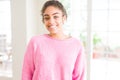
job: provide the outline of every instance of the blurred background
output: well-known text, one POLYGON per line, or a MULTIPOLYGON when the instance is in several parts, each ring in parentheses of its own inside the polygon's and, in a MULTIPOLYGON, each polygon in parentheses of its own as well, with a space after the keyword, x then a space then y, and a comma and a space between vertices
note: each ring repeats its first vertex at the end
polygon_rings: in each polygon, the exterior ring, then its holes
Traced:
MULTIPOLYGON (((65 33, 73 36, 77 38, 83 42, 85 48, 85 52, 87 61, 87 65, 86 80, 120 80, 120 75, 119 77, 120 71, 120 21, 120 0, 58 0, 63 3, 67 11, 68 15, 67 23, 64 25, 65 33)), ((24 52, 27 44, 31 37, 35 35, 42 34, 47 32, 45 29, 41 19, 40 11, 43 4, 46 0, 0 0, 0 80, 21 80, 21 73, 23 58, 24 52)))

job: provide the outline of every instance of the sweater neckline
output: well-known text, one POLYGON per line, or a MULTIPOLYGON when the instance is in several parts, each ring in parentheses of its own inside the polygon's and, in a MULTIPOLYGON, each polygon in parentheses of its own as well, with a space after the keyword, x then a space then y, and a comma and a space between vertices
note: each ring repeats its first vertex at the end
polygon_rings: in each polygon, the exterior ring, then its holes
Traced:
POLYGON ((50 39, 58 41, 68 41, 74 39, 70 36, 69 38, 63 40, 54 38, 49 36, 48 34, 44 34, 44 36, 50 39))

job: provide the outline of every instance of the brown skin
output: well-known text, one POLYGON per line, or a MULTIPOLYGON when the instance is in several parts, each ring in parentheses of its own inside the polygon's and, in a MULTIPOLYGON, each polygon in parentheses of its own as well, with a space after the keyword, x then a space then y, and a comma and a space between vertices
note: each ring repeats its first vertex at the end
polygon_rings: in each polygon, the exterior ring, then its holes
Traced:
POLYGON ((44 24, 46 27, 46 28, 49 32, 49 34, 48 35, 54 38, 58 39, 63 40, 68 38, 69 37, 65 35, 63 31, 63 27, 61 26, 63 26, 65 21, 66 21, 66 16, 64 15, 63 14, 61 10, 53 6, 48 6, 43 14, 43 20, 44 24))

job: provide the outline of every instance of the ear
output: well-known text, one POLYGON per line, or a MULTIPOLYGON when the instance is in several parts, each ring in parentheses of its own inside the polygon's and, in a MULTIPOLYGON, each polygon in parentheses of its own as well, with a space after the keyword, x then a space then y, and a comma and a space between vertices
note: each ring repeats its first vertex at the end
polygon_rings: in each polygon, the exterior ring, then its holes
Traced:
POLYGON ((64 14, 63 19, 63 24, 66 22, 67 18, 64 14))

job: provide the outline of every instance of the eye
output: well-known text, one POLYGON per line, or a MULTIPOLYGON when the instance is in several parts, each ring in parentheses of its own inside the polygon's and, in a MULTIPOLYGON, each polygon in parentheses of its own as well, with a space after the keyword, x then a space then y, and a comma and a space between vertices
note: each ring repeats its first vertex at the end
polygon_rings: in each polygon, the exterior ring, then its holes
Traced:
POLYGON ((55 19, 59 18, 59 16, 54 16, 54 20, 55 19))
POLYGON ((44 21, 45 19, 46 21, 50 19, 49 17, 44 17, 44 21))

